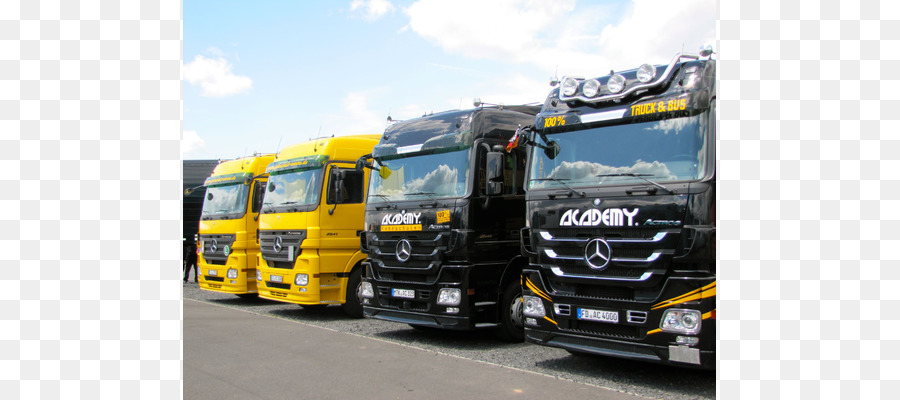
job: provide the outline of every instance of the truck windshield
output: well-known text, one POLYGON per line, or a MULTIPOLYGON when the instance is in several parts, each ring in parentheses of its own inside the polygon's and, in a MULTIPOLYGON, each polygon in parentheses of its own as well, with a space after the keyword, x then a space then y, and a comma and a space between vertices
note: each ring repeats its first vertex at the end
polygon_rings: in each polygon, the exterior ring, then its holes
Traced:
POLYGON ((283 207, 288 208, 296 208, 297 206, 312 205, 316 204, 318 201, 321 184, 319 183, 321 178, 321 168, 316 169, 296 170, 277 174, 273 174, 269 176, 263 204, 263 212, 270 211, 283 207))
POLYGON ((648 122, 609 126, 547 135, 547 139, 560 145, 559 155, 551 159, 544 150, 536 146, 532 150, 532 159, 528 185, 529 189, 557 188, 566 186, 575 187, 645 183, 644 178, 657 182, 665 182, 695 180, 702 178, 706 171, 706 137, 708 132, 706 112, 699 115, 648 122))
POLYGON ((466 194, 468 185, 469 167, 469 154, 468 149, 450 152, 414 155, 406 157, 376 160, 374 166, 383 172, 371 173, 368 202, 374 203, 423 198, 439 198, 460 197, 466 194))
POLYGON ((226 219, 237 218, 244 214, 247 206, 247 198, 249 191, 249 186, 241 183, 236 184, 207 187, 202 210, 202 218, 208 219, 215 218, 221 218, 226 219))

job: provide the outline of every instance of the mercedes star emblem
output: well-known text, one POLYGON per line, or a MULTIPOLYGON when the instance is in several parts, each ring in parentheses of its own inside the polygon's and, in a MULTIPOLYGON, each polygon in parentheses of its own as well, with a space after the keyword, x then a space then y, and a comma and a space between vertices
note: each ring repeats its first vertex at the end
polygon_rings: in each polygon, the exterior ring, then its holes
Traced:
POLYGON ((611 249, 608 243, 603 239, 598 238, 590 240, 585 248, 584 258, 590 268, 597 270, 602 270, 607 266, 611 258, 611 249))
POLYGON ((282 249, 282 239, 280 236, 276 236, 274 242, 273 249, 276 253, 280 253, 282 249))
POLYGON ((400 262, 404 262, 408 261, 411 255, 411 249, 412 251, 411 245, 409 241, 405 239, 401 239, 398 243, 396 247, 396 257, 400 262))
POLYGON ((215 253, 217 250, 217 240, 215 239, 213 239, 212 242, 210 249, 212 253, 215 253))

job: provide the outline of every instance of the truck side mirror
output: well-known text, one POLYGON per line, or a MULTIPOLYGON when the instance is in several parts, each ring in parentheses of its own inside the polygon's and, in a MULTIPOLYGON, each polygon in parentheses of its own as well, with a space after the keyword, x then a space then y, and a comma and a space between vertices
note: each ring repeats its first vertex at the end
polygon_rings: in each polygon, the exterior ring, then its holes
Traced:
POLYGON ((503 174, 503 168, 505 160, 505 155, 500 152, 490 152, 486 154, 486 176, 487 180, 486 185, 486 195, 491 196, 498 195, 502 193, 504 179, 503 174))
POLYGON ((275 191, 275 183, 273 182, 269 182, 267 186, 267 190, 268 192, 272 192, 275 191))
POLYGON ((337 205, 344 202, 344 187, 343 183, 344 179, 344 171, 334 167, 331 171, 330 185, 332 189, 329 195, 334 205, 332 209, 328 210, 329 215, 333 215, 337 205))
POLYGON ((546 155, 548 159, 555 159, 559 153, 561 148, 559 144, 558 143, 554 141, 549 141, 548 146, 544 148, 545 155, 546 155))

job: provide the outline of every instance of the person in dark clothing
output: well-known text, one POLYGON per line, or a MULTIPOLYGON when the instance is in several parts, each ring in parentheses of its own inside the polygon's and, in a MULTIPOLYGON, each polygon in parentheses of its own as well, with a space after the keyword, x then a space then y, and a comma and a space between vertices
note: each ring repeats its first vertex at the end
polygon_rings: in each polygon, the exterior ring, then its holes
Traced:
POLYGON ((197 284, 197 256, 196 247, 193 243, 188 245, 184 246, 183 267, 184 272, 183 275, 183 281, 187 284, 191 270, 193 270, 194 275, 193 282, 197 284))

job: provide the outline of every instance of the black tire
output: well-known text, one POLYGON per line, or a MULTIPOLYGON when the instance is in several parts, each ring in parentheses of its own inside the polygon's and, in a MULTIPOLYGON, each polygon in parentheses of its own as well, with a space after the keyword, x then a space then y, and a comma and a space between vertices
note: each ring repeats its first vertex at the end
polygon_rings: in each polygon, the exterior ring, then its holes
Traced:
POLYGON ((258 298, 258 294, 256 293, 244 293, 240 294, 236 294, 236 296, 242 299, 248 300, 249 299, 256 299, 258 298))
POLYGON ((496 331, 497 336, 502 340, 512 342, 522 342, 524 339, 524 323, 522 290, 519 282, 517 279, 510 282, 505 288, 503 292, 500 304, 500 320, 501 324, 496 331))
POLYGON ((325 309, 328 305, 326 304, 308 304, 310 305, 301 304, 300 307, 301 307, 305 310, 313 311, 325 309))
POLYGON ((361 287, 361 272, 362 268, 356 268, 350 275, 347 285, 347 290, 345 294, 345 303, 341 305, 345 313, 350 316, 356 318, 363 318, 363 308, 361 302, 360 285, 361 287))

